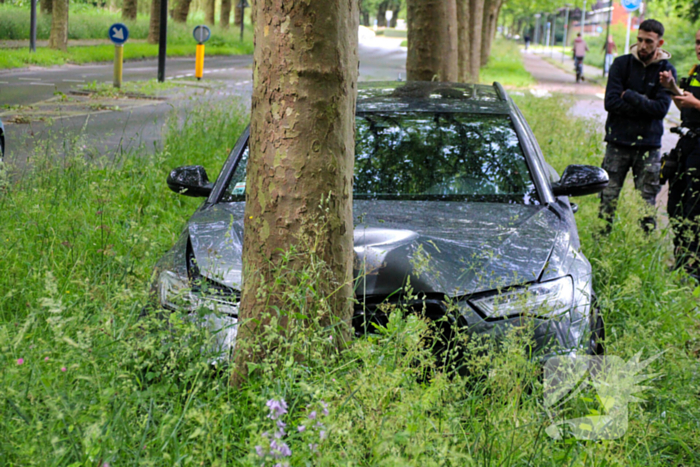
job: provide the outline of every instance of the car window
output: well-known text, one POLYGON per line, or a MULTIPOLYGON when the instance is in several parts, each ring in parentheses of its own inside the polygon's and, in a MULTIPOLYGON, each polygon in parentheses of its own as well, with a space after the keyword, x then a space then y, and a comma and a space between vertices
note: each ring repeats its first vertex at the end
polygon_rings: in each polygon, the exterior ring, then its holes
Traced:
POLYGON ((514 128, 508 116, 452 113, 423 113, 389 114, 367 113, 358 115, 357 122, 354 197, 358 199, 465 199, 478 201, 514 202, 530 204, 537 203, 536 190, 514 128))
MULTIPOLYGON (((441 114, 424 113, 359 113, 356 120, 356 149, 354 195, 355 199, 462 199, 476 201, 511 202, 529 204, 538 204, 535 188, 515 131, 507 116, 479 115, 448 113, 441 114)), ((246 147, 225 190, 221 202, 243 201, 245 192, 245 175, 249 152, 246 147)))

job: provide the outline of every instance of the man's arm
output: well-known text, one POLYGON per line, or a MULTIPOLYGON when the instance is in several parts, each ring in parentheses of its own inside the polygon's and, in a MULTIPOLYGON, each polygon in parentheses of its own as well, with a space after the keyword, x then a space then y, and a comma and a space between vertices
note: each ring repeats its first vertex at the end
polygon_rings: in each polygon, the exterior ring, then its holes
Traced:
MULTIPOLYGON (((622 97, 625 102, 633 106, 638 111, 643 113, 655 119, 663 119, 668 112, 671 102, 671 98, 670 94, 664 91, 657 93, 656 97, 652 99, 644 95, 632 90, 627 90, 622 97)), ((671 71, 675 79, 677 78, 675 69, 672 67, 667 71, 671 71)))
POLYGON ((605 109, 607 112, 611 112, 627 114, 633 114, 637 111, 633 106, 623 100, 622 95, 626 91, 623 82, 623 71, 622 59, 620 58, 614 61, 610 69, 606 88, 605 99, 605 109))

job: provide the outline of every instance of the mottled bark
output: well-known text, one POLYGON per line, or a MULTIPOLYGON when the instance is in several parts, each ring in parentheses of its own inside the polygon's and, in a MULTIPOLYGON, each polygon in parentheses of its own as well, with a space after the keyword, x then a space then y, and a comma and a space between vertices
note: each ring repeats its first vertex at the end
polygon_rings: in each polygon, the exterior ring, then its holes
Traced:
POLYGON ((458 29, 458 82, 467 82, 471 80, 471 54, 470 45, 471 41, 470 28, 470 0, 456 0, 458 29))
POLYGON ((138 0, 123 0, 122 9, 122 20, 129 20, 133 21, 137 18, 138 6, 138 0))
POLYGON ((215 18, 216 0, 205 0, 205 22, 209 25, 215 25, 215 18))
POLYGON ((186 23, 190 8, 191 2, 193 0, 176 0, 177 2, 175 7, 173 11, 173 21, 181 23, 186 23))
POLYGON ((69 16, 68 14, 69 0, 53 0, 52 15, 51 27, 49 39, 49 47, 55 49, 66 51, 67 49, 68 31, 68 22, 69 16))
POLYGON ((413 81, 457 81, 457 28, 456 5, 455 0, 407 0, 408 46, 407 67, 407 79, 413 81))
POLYGON ((484 18, 484 0, 470 0, 470 70, 471 76, 470 80, 474 82, 478 82, 479 76, 479 72, 481 65, 481 53, 482 33, 484 18))
POLYGON ((156 44, 159 42, 160 20, 160 16, 161 0, 152 0, 150 11, 149 28, 148 36, 147 41, 151 44, 156 44))
MULTIPOLYGON (((284 286, 276 282, 271 272, 280 260, 281 254, 305 239, 312 242, 330 272, 330 280, 317 283, 322 295, 327 297, 330 313, 348 324, 352 315, 353 220, 352 215, 352 187, 354 156, 354 119, 358 63, 357 48, 358 9, 356 0, 309 0, 302 2, 283 0, 257 1, 258 20, 255 28, 254 83, 251 111, 250 159, 247 168, 243 258, 244 281, 240 311, 241 324, 238 335, 232 384, 237 385, 247 377, 249 363, 263 356, 249 346, 257 332, 254 318, 264 323, 264 316, 281 305, 284 286), (322 216, 324 221, 323 229, 311 225, 322 216)), ((303 268, 299 260, 286 267, 303 268)), ((281 324, 283 333, 290 321, 283 319, 281 324)), ((345 326, 343 334, 349 335, 349 327, 345 326)))
POLYGON ((221 4, 220 23, 221 28, 228 28, 230 24, 230 17, 232 5, 232 0, 222 0, 221 4))
POLYGON ((40 0, 40 12, 44 14, 52 14, 53 2, 52 0, 40 0))
POLYGON ((242 20, 243 10, 237 6, 234 9, 234 25, 239 26, 240 26, 242 20))

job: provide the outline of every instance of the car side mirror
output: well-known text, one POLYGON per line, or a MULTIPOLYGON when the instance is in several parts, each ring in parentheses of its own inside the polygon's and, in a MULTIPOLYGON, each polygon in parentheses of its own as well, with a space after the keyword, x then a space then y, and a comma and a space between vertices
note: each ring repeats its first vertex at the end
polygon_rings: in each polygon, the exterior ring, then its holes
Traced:
POLYGON ((609 178, 607 172, 603 169, 597 166, 579 165, 569 165, 564 171, 560 180, 553 184, 552 188, 554 196, 581 196, 598 193, 604 189, 609 184, 609 178))
POLYGON ((207 197, 212 193, 213 185, 209 180, 206 171, 202 166, 183 166, 173 169, 170 173, 167 179, 167 185, 173 191, 179 194, 192 197, 207 197))

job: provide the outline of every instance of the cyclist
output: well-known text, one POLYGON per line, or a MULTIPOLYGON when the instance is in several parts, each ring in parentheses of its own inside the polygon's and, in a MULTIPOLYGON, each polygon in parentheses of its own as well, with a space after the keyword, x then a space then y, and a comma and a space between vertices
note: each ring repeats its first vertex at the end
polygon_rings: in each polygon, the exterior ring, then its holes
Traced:
MULTIPOLYGON (((607 221, 605 232, 610 230, 618 198, 627 174, 632 168, 635 187, 647 203, 653 207, 660 189, 660 149, 663 132, 663 121, 670 107, 672 97, 660 84, 660 72, 670 72, 675 78, 676 70, 669 62, 671 55, 659 47, 663 44, 664 26, 658 21, 649 18, 640 24, 637 41, 630 49, 630 53, 616 58, 611 67, 606 88, 605 108, 608 113, 605 127, 607 147, 602 166, 609 174, 609 184, 601 193, 599 216, 607 221)), ((640 220, 645 231, 653 229, 656 224, 654 215, 640 220)))
POLYGON ((577 82, 580 80, 585 80, 583 73, 583 63, 586 53, 589 49, 584 39, 582 38, 581 33, 578 33, 573 45, 573 55, 575 67, 577 82))

